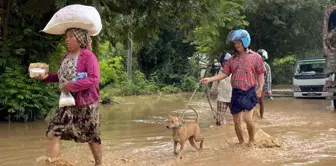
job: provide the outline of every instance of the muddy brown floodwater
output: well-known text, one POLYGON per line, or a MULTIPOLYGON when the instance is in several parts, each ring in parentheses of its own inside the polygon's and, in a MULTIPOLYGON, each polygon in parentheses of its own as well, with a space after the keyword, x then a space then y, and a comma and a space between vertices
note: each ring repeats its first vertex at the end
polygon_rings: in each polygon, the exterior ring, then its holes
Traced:
MULTIPOLYGON (((336 114, 328 108, 332 104, 327 100, 283 98, 277 98, 273 101, 265 99, 265 119, 260 120, 256 114, 254 118, 257 127, 274 137, 282 146, 278 148, 265 148, 238 146, 233 126, 231 113, 225 114, 229 122, 227 126, 219 128, 215 127, 206 98, 198 93, 191 103, 200 115, 200 125, 202 133, 205 137, 203 152, 196 152, 189 143, 186 145, 182 160, 176 158, 173 154, 173 144, 171 140, 172 131, 167 129, 164 125, 168 114, 179 115, 184 108, 191 94, 179 94, 177 95, 164 95, 132 97, 126 97, 119 100, 120 104, 114 105, 100 105, 100 112, 103 148, 103 159, 106 166, 119 165, 154 166, 183 165, 189 166, 216 165, 254 166, 273 165, 335 165, 336 161, 336 114)), ((41 165, 44 157, 46 140, 45 135, 46 125, 45 121, 28 123, 0 123, 0 166, 41 165)), ((92 157, 87 144, 78 144, 63 140, 61 147, 61 158, 79 166, 93 166, 92 157)), ((196 117, 193 112, 188 110, 185 115, 185 119, 192 120, 196 117)), ((245 139, 248 136, 245 130, 245 139)))

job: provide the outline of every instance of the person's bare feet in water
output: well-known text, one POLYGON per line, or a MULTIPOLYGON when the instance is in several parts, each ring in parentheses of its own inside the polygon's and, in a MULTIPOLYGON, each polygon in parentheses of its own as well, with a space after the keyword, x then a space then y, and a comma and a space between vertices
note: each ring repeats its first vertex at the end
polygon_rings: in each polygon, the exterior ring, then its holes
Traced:
POLYGON ((245 142, 239 142, 232 144, 236 146, 238 147, 242 147, 243 146, 245 142))
POLYGON ((241 145, 242 145, 246 142, 243 140, 239 140, 238 144, 241 145))
POLYGON ((248 147, 252 147, 256 145, 254 140, 252 141, 250 140, 247 145, 248 147))

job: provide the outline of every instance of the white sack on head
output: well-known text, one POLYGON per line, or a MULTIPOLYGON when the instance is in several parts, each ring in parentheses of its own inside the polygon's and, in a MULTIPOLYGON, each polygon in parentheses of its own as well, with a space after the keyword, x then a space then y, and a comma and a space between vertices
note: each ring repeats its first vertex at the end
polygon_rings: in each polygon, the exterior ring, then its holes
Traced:
POLYGON ((102 24, 100 15, 96 9, 95 7, 77 4, 73 4, 75 5, 69 5, 63 8, 56 12, 48 23, 42 31, 49 34, 53 34, 58 35, 65 34, 66 30, 70 28, 79 28, 87 30, 90 36, 95 36, 99 34, 102 29, 102 24))

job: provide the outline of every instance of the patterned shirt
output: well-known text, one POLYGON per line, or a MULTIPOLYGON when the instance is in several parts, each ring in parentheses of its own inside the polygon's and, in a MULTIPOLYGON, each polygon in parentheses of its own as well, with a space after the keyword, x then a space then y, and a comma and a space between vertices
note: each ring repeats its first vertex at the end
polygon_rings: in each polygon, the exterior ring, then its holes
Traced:
MULTIPOLYGON (((76 93, 75 98, 76 106, 83 106, 92 104, 99 100, 100 94, 99 84, 100 80, 100 72, 99 63, 96 56, 88 49, 81 49, 77 62, 77 72, 81 73, 86 72, 88 76, 83 79, 77 80, 73 82, 69 82, 68 86, 70 87, 71 91, 72 92, 76 93)), ((59 81, 58 74, 59 73, 49 73, 49 75, 45 80, 45 82, 49 82, 50 83, 59 81)), ((61 59, 61 63, 64 60, 65 56, 61 59)))
POLYGON ((248 50, 247 55, 242 56, 238 56, 236 55, 229 59, 229 60, 226 64, 223 69, 223 74, 224 72, 227 76, 228 75, 232 74, 231 79, 231 81, 232 87, 236 87, 241 89, 244 90, 248 90, 248 89, 257 85, 257 76, 261 74, 265 73, 266 70, 262 59, 260 55, 254 51, 248 50))

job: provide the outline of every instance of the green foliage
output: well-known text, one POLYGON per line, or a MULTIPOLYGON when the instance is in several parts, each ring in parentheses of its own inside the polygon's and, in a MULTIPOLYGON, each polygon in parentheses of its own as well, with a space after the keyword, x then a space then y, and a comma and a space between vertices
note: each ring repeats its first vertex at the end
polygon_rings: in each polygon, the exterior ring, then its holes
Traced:
POLYGON ((51 108, 56 106, 57 97, 56 88, 58 87, 50 86, 46 86, 41 82, 33 80, 28 77, 28 67, 31 62, 49 62, 51 54, 56 48, 58 42, 61 38, 39 33, 39 32, 50 18, 53 11, 52 2, 48 1, 40 2, 36 0, 28 0, 23 3, 19 3, 13 0, 5 1, 6 5, 1 6, 0 19, 1 23, 0 36, 0 114, 0 120, 6 120, 23 121, 41 119, 46 115, 51 108))
POLYGON ((49 64, 49 71, 54 72, 58 70, 60 63, 61 58, 65 55, 66 51, 65 45, 64 42, 58 42, 60 43, 56 43, 56 46, 54 51, 52 52, 51 53, 48 60, 47 61, 47 62, 51 62, 49 64))
POLYGON ((167 29, 162 31, 159 35, 159 39, 151 43, 147 46, 140 50, 138 54, 138 63, 140 68, 145 74, 147 79, 151 79, 158 83, 163 84, 181 84, 181 75, 191 74, 193 69, 190 68, 189 57, 192 57, 195 51, 194 46, 188 42, 184 42, 184 37, 183 33, 177 30, 167 29))
POLYGON ((122 81, 118 83, 108 85, 101 90, 102 98, 102 100, 110 99, 114 96, 127 96, 132 95, 147 94, 151 94, 155 93, 159 91, 159 87, 157 86, 155 82, 147 80, 144 75, 144 74, 137 70, 133 72, 133 80, 127 80, 127 76, 126 72, 124 72, 120 73, 120 77, 122 81))
POLYGON ((121 57, 112 57, 114 58, 109 58, 99 62, 101 75, 100 80, 101 78, 100 85, 103 87, 107 85, 107 84, 116 83, 120 82, 121 80, 120 76, 118 72, 119 71, 121 70, 121 57))
POLYGON ((146 79, 144 74, 141 72, 137 70, 136 70, 133 75, 133 80, 135 87, 135 93, 138 94, 150 94, 158 91, 159 89, 156 85, 156 83, 152 81, 150 81, 146 79))
POLYGON ((162 88, 162 90, 163 92, 168 93, 177 93, 181 92, 181 89, 173 85, 168 85, 162 88))
POLYGON ((241 27, 249 25, 244 19, 246 18, 241 14, 242 10, 242 5, 243 1, 237 0, 239 1, 220 0, 215 1, 208 1, 207 9, 209 7, 209 14, 202 14, 201 11, 195 16, 195 20, 200 20, 199 23, 193 31, 188 34, 188 39, 192 41, 196 46, 197 51, 201 53, 205 53, 214 54, 222 51, 221 48, 222 43, 221 39, 223 39, 220 32, 221 29, 232 29, 236 27, 241 27))
POLYGON ((245 10, 246 20, 251 24, 247 28, 252 36, 252 48, 256 50, 260 48, 266 49, 269 53, 270 59, 278 58, 286 56, 290 54, 302 55, 303 54, 314 52, 322 53, 322 40, 323 18, 323 14, 326 7, 331 4, 330 0, 319 1, 315 0, 308 0, 304 1, 300 0, 247 0, 245 3, 245 10))
POLYGON ((8 111, 20 119, 40 119, 53 107, 57 106, 57 85, 50 85, 46 86, 42 83, 33 80, 27 77, 27 69, 30 62, 45 62, 50 64, 50 71, 57 71, 60 58, 65 54, 64 43, 61 36, 43 34, 39 32, 47 23, 55 12, 62 7, 71 4, 83 4, 95 6, 102 17, 103 29, 101 33, 93 39, 93 49, 99 59, 101 78, 102 98, 112 98, 117 95, 127 95, 150 94, 160 91, 175 93, 183 91, 192 91, 199 79, 200 62, 207 63, 207 57, 223 51, 223 40, 229 29, 248 25, 242 12, 243 0, 217 0, 213 1, 201 0, 180 1, 176 0, 164 0, 160 1, 154 0, 127 0, 123 1, 107 0, 61 0, 49 1, 27 0, 23 1, 9 0, 0 5, 0 35, 0 76, 3 83, 1 92, 0 101, 5 100, 0 105, 0 117, 8 116, 8 111), (126 69, 126 55, 127 43, 130 38, 133 42, 133 81, 127 80, 126 69), (6 96, 11 96, 11 99, 4 100, 6 96), (33 116, 28 113, 34 109, 33 116), (13 81, 18 84, 14 86, 13 81), (34 94, 30 96, 26 94, 34 94))
POLYGON ((275 84, 292 84, 293 75, 293 71, 294 65, 296 59, 295 56, 291 55, 289 55, 283 58, 277 58, 274 60, 271 70, 272 68, 272 83, 275 84))
POLYGON ((7 67, 5 72, 1 75, 0 84, 1 93, 0 94, 0 120, 5 120, 5 118, 8 120, 22 121, 33 120, 44 118, 51 108, 57 104, 56 101, 58 97, 55 92, 57 87, 53 86, 45 86, 43 82, 33 80, 28 77, 27 74, 23 74, 23 71, 17 65, 17 68, 13 68, 7 67))
POLYGON ((143 46, 152 41, 158 39, 158 35, 161 31, 161 29, 166 29, 171 27, 175 27, 182 31, 184 31, 189 41, 194 41, 200 51, 207 52, 212 52, 214 48, 218 46, 220 41, 218 39, 218 28, 222 27, 230 29, 237 26, 247 25, 243 17, 240 13, 244 1, 240 0, 216 0, 212 1, 204 0, 191 0, 187 1, 173 0, 163 0, 159 1, 153 0, 144 0, 140 1, 136 0, 114 1, 110 0, 55 0, 56 8, 60 8, 70 4, 78 3, 95 6, 100 13, 102 18, 103 27, 102 34, 98 37, 102 40, 109 40, 114 45, 119 42, 126 45, 128 38, 131 37, 139 49, 143 46))
MULTIPOLYGON (((110 93, 109 96, 126 96, 135 95, 135 90, 134 92, 135 85, 131 80, 127 80, 125 81, 124 81, 119 84, 111 85, 113 87, 112 91, 108 92, 110 93)), ((106 89, 102 89, 103 92, 106 89)))
POLYGON ((180 87, 182 91, 185 91, 190 92, 195 90, 196 86, 199 81, 199 80, 192 76, 184 76, 183 79, 182 83, 180 87))

